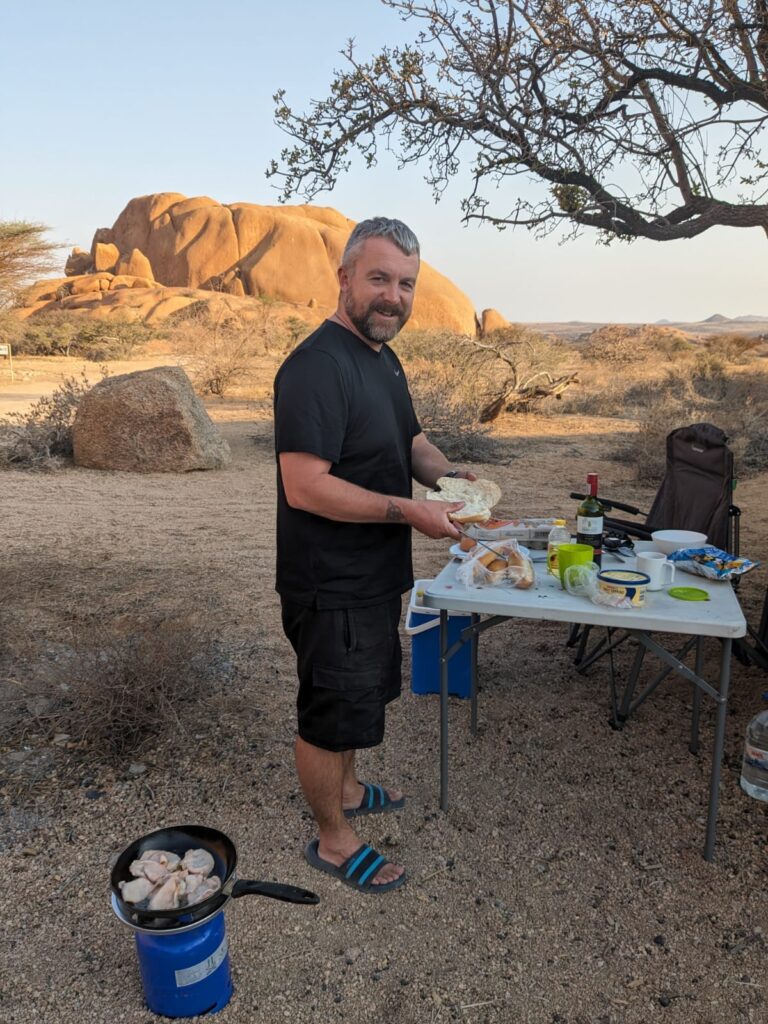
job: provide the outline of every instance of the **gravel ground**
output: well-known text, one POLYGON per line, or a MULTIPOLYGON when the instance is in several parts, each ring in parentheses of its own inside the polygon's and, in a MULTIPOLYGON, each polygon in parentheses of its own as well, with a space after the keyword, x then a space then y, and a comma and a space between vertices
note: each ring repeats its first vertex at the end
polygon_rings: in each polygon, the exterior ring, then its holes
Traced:
MULTIPOLYGON (((201 715, 186 737, 152 744, 118 767, 78 761, 38 739, 5 751, 0 856, 7 884, 0 914, 0 1021, 141 1024, 155 1019, 144 1006, 132 936, 113 916, 108 901, 109 864, 129 840, 160 826, 192 821, 222 829, 237 843, 240 875, 288 882, 316 890, 323 900, 313 909, 254 898, 231 901, 226 912, 235 995, 217 1019, 224 1024, 274 1024, 278 1021, 514 1022, 518 1024, 758 1024, 767 1020, 765 966, 768 913, 765 806, 742 795, 738 784, 744 729, 766 687, 766 675, 735 663, 727 732, 716 862, 702 860, 713 715, 705 701, 700 755, 687 753, 690 691, 683 683, 669 683, 618 733, 608 726, 608 682, 602 665, 585 677, 574 674, 562 627, 518 622, 485 633, 480 646, 480 730, 470 735, 468 702, 451 699, 449 813, 438 811, 438 699, 405 693, 389 715, 386 743, 363 758, 361 777, 402 786, 408 797, 404 812, 359 822, 360 835, 406 866, 410 879, 403 889, 377 898, 361 896, 309 868, 300 852, 314 831, 292 767, 294 673, 272 589, 273 471, 267 422, 232 404, 216 412, 234 451, 233 465, 219 473, 142 477, 71 470, 49 475, 3 475, 5 554, 11 564, 56 566, 44 592, 16 594, 4 622, 17 636, 25 623, 53 623, 64 608, 102 607, 106 615, 129 616, 142 606, 172 609, 192 600, 204 606, 238 668, 226 694, 201 715)), ((511 509, 548 513, 570 508, 566 493, 593 467, 623 495, 636 494, 629 467, 610 460, 617 421, 508 420, 510 463, 480 470, 499 479, 511 509)), ((746 552, 765 550, 764 478, 742 487, 746 552)), ((419 538, 414 546, 417 577, 434 576, 446 559, 446 545, 419 538)), ((744 588, 744 603, 754 613, 765 576, 744 588)), ((711 646, 707 668, 715 669, 718 648, 711 646)))

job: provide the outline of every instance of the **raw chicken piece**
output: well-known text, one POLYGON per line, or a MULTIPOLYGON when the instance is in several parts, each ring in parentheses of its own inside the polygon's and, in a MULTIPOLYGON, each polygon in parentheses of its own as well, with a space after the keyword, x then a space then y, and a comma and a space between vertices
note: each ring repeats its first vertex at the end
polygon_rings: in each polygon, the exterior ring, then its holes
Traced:
POLYGON ((180 866, 193 874, 198 874, 204 876, 208 876, 215 866, 214 858, 207 850, 201 849, 191 849, 186 852, 180 866))
POLYGON ((181 873, 185 876, 185 894, 189 897, 198 890, 200 886, 204 883, 204 879, 202 875, 198 874, 190 874, 185 871, 181 873))
POLYGON ((144 861, 154 861, 166 867, 168 871, 176 870, 180 862, 180 857, 173 853, 161 850, 147 850, 142 853, 140 859, 144 861))
POLYGON ((123 899, 127 902, 132 903, 138 903, 147 898, 154 888, 154 884, 150 880, 145 877, 138 877, 129 882, 123 881, 119 883, 123 899))
POLYGON ((150 910, 167 910, 179 908, 179 897, 184 893, 184 880, 178 873, 171 873, 161 887, 155 891, 150 900, 148 906, 150 910))
POLYGON ((153 885, 164 880, 169 873, 169 869, 164 865, 154 860, 139 859, 132 862, 129 867, 130 873, 135 877, 148 879, 153 885))
POLYGON ((221 888, 221 882, 218 876, 214 875, 207 878, 203 878, 200 885, 191 893, 187 893, 188 897, 187 902, 189 906, 202 902, 221 888))

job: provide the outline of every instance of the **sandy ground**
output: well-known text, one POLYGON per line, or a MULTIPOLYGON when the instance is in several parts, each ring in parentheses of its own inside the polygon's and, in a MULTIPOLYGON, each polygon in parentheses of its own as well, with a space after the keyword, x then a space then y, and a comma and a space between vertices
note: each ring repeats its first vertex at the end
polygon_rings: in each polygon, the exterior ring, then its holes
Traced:
MULTIPOLYGON (((1 752, 6 773, 0 832, 0 861, 6 885, 0 916, 0 1020, 147 1024, 132 936, 113 916, 108 903, 109 860, 131 840, 159 826, 191 821, 223 829, 237 842, 240 876, 285 881, 316 890, 323 900, 315 909, 252 898, 229 902, 226 914, 236 995, 218 1018, 222 1024, 359 1021, 441 1024, 451 1021, 527 1024, 758 1024, 767 1020, 765 963, 768 916, 766 806, 744 796, 738 783, 745 724, 758 709, 766 675, 734 662, 715 863, 701 859, 714 714, 705 701, 700 755, 687 753, 690 693, 683 683, 669 682, 620 733, 609 728, 607 670, 600 664, 585 678, 574 672, 562 627, 514 621, 483 635, 480 650, 480 732, 470 736, 468 702, 451 699, 451 809, 438 811, 438 698, 410 693, 407 642, 404 695, 389 714, 386 743, 362 759, 361 778, 401 785, 408 797, 403 813, 360 822, 360 835, 406 866, 410 881, 401 891, 375 898, 360 895, 311 870, 300 854, 313 828, 292 768, 294 677, 273 588, 274 476, 269 417, 262 401, 237 400, 208 406, 234 451, 232 465, 216 473, 142 476, 71 469, 51 474, 6 473, 1 476, 4 562, 47 573, 43 590, 19 588, 3 623, 16 640, 26 625, 54 624, 64 609, 135 619, 144 610, 202 609, 240 667, 224 700, 183 739, 154 743, 137 755, 145 774, 95 763, 77 772, 31 737, 27 762, 21 750, 1 752), (14 797, 14 775, 37 760, 50 767, 25 798, 14 797)), ((652 492, 632 484, 632 467, 611 458, 627 422, 573 417, 507 417, 498 427, 507 445, 507 465, 478 467, 501 483, 508 512, 573 514, 569 493, 595 468, 607 491, 648 502, 652 492)), ((740 485, 744 553, 765 555, 768 532, 764 476, 740 485)), ((447 559, 447 543, 415 538, 416 577, 433 577, 447 559)), ((766 582, 764 571, 744 581, 743 604, 753 617, 766 582)), ((718 647, 708 647, 707 668, 714 670, 718 647)), ((0 395, 21 401, 4 383, 0 395)))

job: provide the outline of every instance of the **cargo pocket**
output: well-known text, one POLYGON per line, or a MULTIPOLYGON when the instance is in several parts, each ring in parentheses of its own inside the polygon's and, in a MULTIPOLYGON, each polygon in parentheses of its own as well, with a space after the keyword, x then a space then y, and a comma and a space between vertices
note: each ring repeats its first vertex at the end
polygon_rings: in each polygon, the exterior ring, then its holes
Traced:
POLYGON ((345 611, 347 619, 347 629, 350 640, 349 650, 352 652, 369 651, 375 648, 384 648, 392 646, 396 633, 396 624, 393 628, 392 618, 388 604, 357 608, 352 608, 345 611))
POLYGON ((329 748, 342 750, 375 745, 383 739, 385 707, 385 692, 383 682, 383 673, 380 667, 350 671, 316 665, 313 669, 313 700, 315 721, 322 724, 322 730, 329 748))

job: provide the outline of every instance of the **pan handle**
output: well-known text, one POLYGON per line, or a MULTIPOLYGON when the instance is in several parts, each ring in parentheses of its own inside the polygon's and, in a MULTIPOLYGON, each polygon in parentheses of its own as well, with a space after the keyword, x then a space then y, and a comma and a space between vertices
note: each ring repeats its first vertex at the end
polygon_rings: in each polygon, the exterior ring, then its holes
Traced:
POLYGON ((297 887, 285 884, 253 880, 239 880, 234 883, 231 893, 232 897, 236 898, 246 895, 259 895, 283 901, 300 904, 315 905, 320 902, 319 897, 313 892, 297 887))

